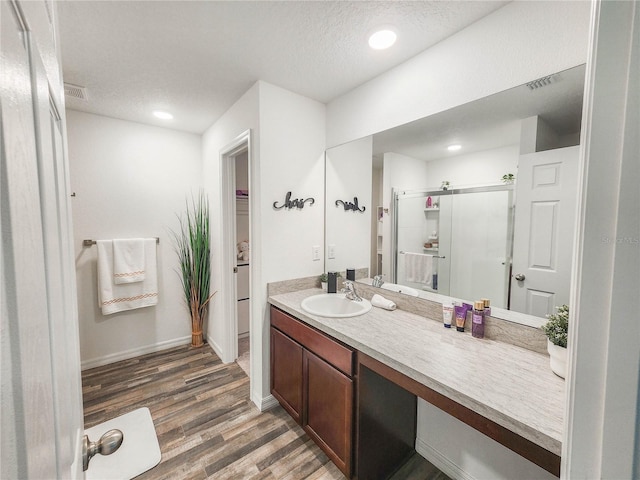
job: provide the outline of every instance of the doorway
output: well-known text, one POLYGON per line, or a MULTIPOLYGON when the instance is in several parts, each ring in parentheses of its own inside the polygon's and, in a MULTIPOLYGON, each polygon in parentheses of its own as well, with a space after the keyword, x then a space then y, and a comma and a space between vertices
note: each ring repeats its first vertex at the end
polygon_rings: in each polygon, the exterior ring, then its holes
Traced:
POLYGON ((249 377, 249 352, 249 333, 250 295, 249 283, 250 277, 249 271, 250 267, 249 259, 250 255, 249 207, 248 164, 248 149, 239 153, 233 158, 235 170, 235 196, 236 244, 237 248, 236 257, 236 290, 238 351, 236 361, 249 377))
POLYGON ((223 290, 223 300, 224 322, 221 341, 222 361, 228 363, 236 361, 250 378, 251 308, 251 266, 252 262, 251 243, 251 210, 250 206, 251 166, 250 131, 246 131, 221 150, 222 222, 222 285, 228 285, 223 290))

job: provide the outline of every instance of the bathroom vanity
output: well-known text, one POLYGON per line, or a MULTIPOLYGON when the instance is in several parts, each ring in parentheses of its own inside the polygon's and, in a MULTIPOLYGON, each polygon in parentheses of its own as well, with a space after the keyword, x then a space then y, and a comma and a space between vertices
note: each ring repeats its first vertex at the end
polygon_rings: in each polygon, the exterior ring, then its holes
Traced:
POLYGON ((503 342, 474 338, 469 334, 443 328, 442 323, 400 310, 386 311, 375 308, 363 315, 349 318, 329 318, 307 314, 299 307, 303 298, 320 293, 317 288, 271 296, 271 392, 346 475, 360 479, 386 478, 413 453, 416 434, 416 398, 423 399, 555 475, 559 477, 564 401, 564 381, 550 372, 547 356, 503 342))
POLYGON ((354 350, 346 346, 278 309, 271 307, 271 392, 284 408, 304 429, 346 476, 350 477, 352 461, 353 399, 354 388, 353 384, 354 350))

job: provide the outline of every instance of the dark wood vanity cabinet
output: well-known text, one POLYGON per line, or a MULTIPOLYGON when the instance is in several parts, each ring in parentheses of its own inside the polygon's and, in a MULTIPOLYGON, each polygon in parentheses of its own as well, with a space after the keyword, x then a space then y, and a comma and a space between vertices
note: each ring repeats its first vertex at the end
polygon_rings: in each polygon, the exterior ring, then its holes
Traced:
POLYGON ((354 354, 353 350, 274 307, 271 307, 271 391, 273 395, 347 477, 351 478, 354 413, 354 354))
POLYGON ((303 373, 303 350, 302 346, 285 335, 275 328, 271 328, 271 392, 287 412, 300 424, 302 419, 303 373))

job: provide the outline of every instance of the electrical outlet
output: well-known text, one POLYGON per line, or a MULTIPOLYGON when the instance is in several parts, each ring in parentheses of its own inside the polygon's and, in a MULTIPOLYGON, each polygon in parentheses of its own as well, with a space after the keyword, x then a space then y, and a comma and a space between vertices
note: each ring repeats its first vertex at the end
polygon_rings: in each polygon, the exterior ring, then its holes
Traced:
POLYGON ((319 261, 320 259, 320 246, 313 246, 312 249, 312 260, 315 261, 319 261))
POLYGON ((331 259, 335 259, 335 244, 332 244, 328 245, 328 258, 331 259))

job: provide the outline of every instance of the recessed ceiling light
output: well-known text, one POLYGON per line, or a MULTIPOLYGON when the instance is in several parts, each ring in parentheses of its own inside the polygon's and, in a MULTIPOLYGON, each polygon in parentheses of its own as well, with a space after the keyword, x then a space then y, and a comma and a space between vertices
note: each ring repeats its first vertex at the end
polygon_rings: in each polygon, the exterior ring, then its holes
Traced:
POLYGON ((374 49, 379 50, 388 48, 392 46, 395 42, 397 37, 395 32, 388 28, 384 28, 373 33, 369 38, 369 46, 374 49))
POLYGON ((447 147, 448 150, 451 151, 457 151, 461 149, 462 147, 462 146, 458 144, 454 144, 447 147))
POLYGON ((173 115, 167 112, 161 111, 155 111, 154 110, 153 115, 160 119, 166 120, 170 120, 173 119, 173 115))

